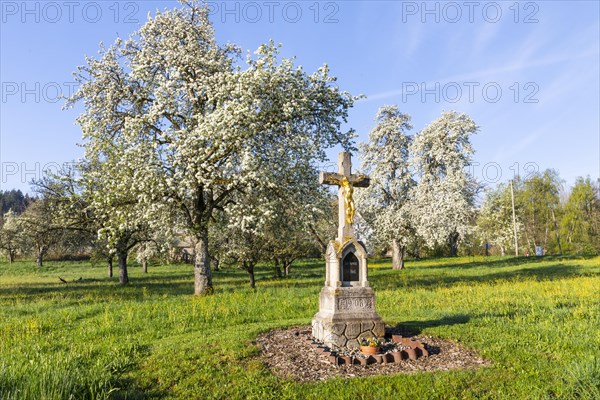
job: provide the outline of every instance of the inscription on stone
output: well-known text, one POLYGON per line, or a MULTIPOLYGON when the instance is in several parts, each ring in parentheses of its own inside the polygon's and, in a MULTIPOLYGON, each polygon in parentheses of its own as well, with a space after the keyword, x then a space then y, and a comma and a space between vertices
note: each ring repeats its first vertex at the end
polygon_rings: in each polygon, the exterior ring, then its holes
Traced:
POLYGON ((370 298, 357 297, 353 298, 342 298, 338 299, 338 309, 341 311, 353 310, 358 309, 373 309, 373 300, 370 298))
POLYGON ((353 253, 349 253, 343 258, 342 279, 344 281, 359 281, 359 262, 357 258, 353 253))

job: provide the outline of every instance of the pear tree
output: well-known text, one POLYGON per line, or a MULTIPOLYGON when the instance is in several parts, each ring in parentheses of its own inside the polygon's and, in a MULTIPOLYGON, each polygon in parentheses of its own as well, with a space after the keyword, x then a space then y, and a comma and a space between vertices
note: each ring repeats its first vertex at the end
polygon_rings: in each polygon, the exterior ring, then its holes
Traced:
POLYGON ((195 294, 208 294, 213 290, 209 251, 209 227, 216 213, 225 211, 237 193, 253 188, 256 193, 276 187, 278 172, 297 162, 311 163, 325 159, 325 149, 337 145, 347 149, 352 149, 353 132, 341 133, 341 125, 356 98, 336 87, 326 65, 309 74, 292 59, 280 58, 278 46, 272 43, 262 45, 243 62, 238 48, 232 45, 218 45, 209 17, 209 8, 197 2, 191 1, 172 11, 159 12, 126 40, 118 39, 109 47, 101 46, 98 58, 89 58, 76 74, 80 87, 67 104, 83 103, 84 112, 76 119, 82 130, 86 157, 109 162, 112 184, 101 189, 109 204, 114 196, 135 203, 134 212, 128 214, 152 229, 171 230, 173 234, 195 242, 195 294))
MULTIPOLYGON (((505 184, 499 184, 496 189, 491 189, 486 192, 485 198, 479 210, 477 221, 477 234, 481 240, 483 245, 493 245, 498 247, 502 256, 504 256, 509 248, 514 248, 514 229, 511 198, 510 187, 505 184)), ((516 212, 516 224, 517 232, 521 231, 521 223, 520 212, 516 212)))
POLYGON ((375 244, 380 244, 392 249, 392 263, 394 269, 403 269, 406 248, 415 235, 409 204, 412 190, 416 183, 410 170, 409 149, 413 138, 407 133, 412 127, 410 123, 410 116, 399 111, 398 106, 384 106, 378 110, 376 118, 376 125, 370 133, 368 143, 361 145, 360 150, 363 171, 371 177, 371 185, 358 193, 357 198, 361 215, 371 227, 375 244))
POLYGON ((9 263, 13 263, 16 257, 23 249, 26 243, 22 228, 22 221, 19 215, 10 209, 2 217, 0 221, 0 249, 7 257, 9 263))
POLYGON ((478 131, 478 127, 469 116, 452 111, 443 113, 441 117, 430 124, 417 135, 411 146, 412 162, 418 182, 413 192, 411 211, 414 218, 417 233, 429 247, 448 245, 453 256, 457 254, 459 242, 472 232, 475 207, 475 197, 480 187, 468 171, 474 152, 470 137, 478 131))
POLYGON ((561 229, 562 235, 565 239, 565 247, 569 250, 573 250, 579 252, 600 252, 600 192, 598 182, 593 182, 588 175, 588 178, 578 177, 575 183, 564 206, 564 214, 561 220, 561 229))

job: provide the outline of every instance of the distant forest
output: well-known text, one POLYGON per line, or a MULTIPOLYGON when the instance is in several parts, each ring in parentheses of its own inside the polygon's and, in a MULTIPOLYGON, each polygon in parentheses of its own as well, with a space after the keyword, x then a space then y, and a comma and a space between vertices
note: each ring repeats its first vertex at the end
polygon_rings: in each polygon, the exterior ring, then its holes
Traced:
POLYGON ((6 213, 10 210, 18 214, 23 213, 28 206, 34 201, 35 201, 35 197, 31 197, 27 194, 24 195, 20 190, 13 190, 7 191, 0 191, 0 204, 2 215, 6 213))

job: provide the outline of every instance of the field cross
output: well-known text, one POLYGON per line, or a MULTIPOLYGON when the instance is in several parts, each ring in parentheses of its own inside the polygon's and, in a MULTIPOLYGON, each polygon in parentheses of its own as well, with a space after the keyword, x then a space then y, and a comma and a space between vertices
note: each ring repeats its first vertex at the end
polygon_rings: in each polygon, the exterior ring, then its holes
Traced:
POLYGON ((370 183, 370 179, 365 175, 351 175, 351 156, 349 152, 341 152, 338 157, 338 173, 320 172, 318 181, 322 184, 335 185, 339 186, 338 194, 339 212, 338 241, 342 243, 349 238, 354 238, 354 233, 352 226, 356 209, 353 198, 353 187, 368 187, 370 183))

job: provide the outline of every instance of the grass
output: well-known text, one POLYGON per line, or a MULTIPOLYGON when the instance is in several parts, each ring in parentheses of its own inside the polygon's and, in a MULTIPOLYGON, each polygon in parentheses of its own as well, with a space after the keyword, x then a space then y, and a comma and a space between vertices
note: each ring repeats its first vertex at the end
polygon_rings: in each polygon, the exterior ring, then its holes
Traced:
POLYGON ((273 376, 255 356, 259 353, 253 342, 259 333, 280 327, 309 324, 318 307, 318 294, 323 283, 324 265, 320 260, 308 260, 292 267, 290 279, 274 279, 268 267, 258 271, 256 292, 247 288, 247 276, 243 271, 227 270, 215 273, 216 295, 200 298, 193 297, 193 273, 191 265, 152 266, 148 274, 142 274, 139 268, 130 268, 131 286, 119 287, 114 279, 105 278, 105 268, 82 262, 52 262, 40 269, 30 262, 0 265, 0 399, 249 399, 314 399, 329 398, 388 399, 600 399, 600 258, 487 258, 426 259, 409 262, 405 271, 392 271, 389 260, 371 260, 369 280, 377 293, 377 311, 389 325, 401 325, 418 332, 453 339, 493 362, 492 366, 481 369, 328 381, 317 383, 299 383, 273 376), (71 282, 66 285, 57 280, 59 276, 71 282))

